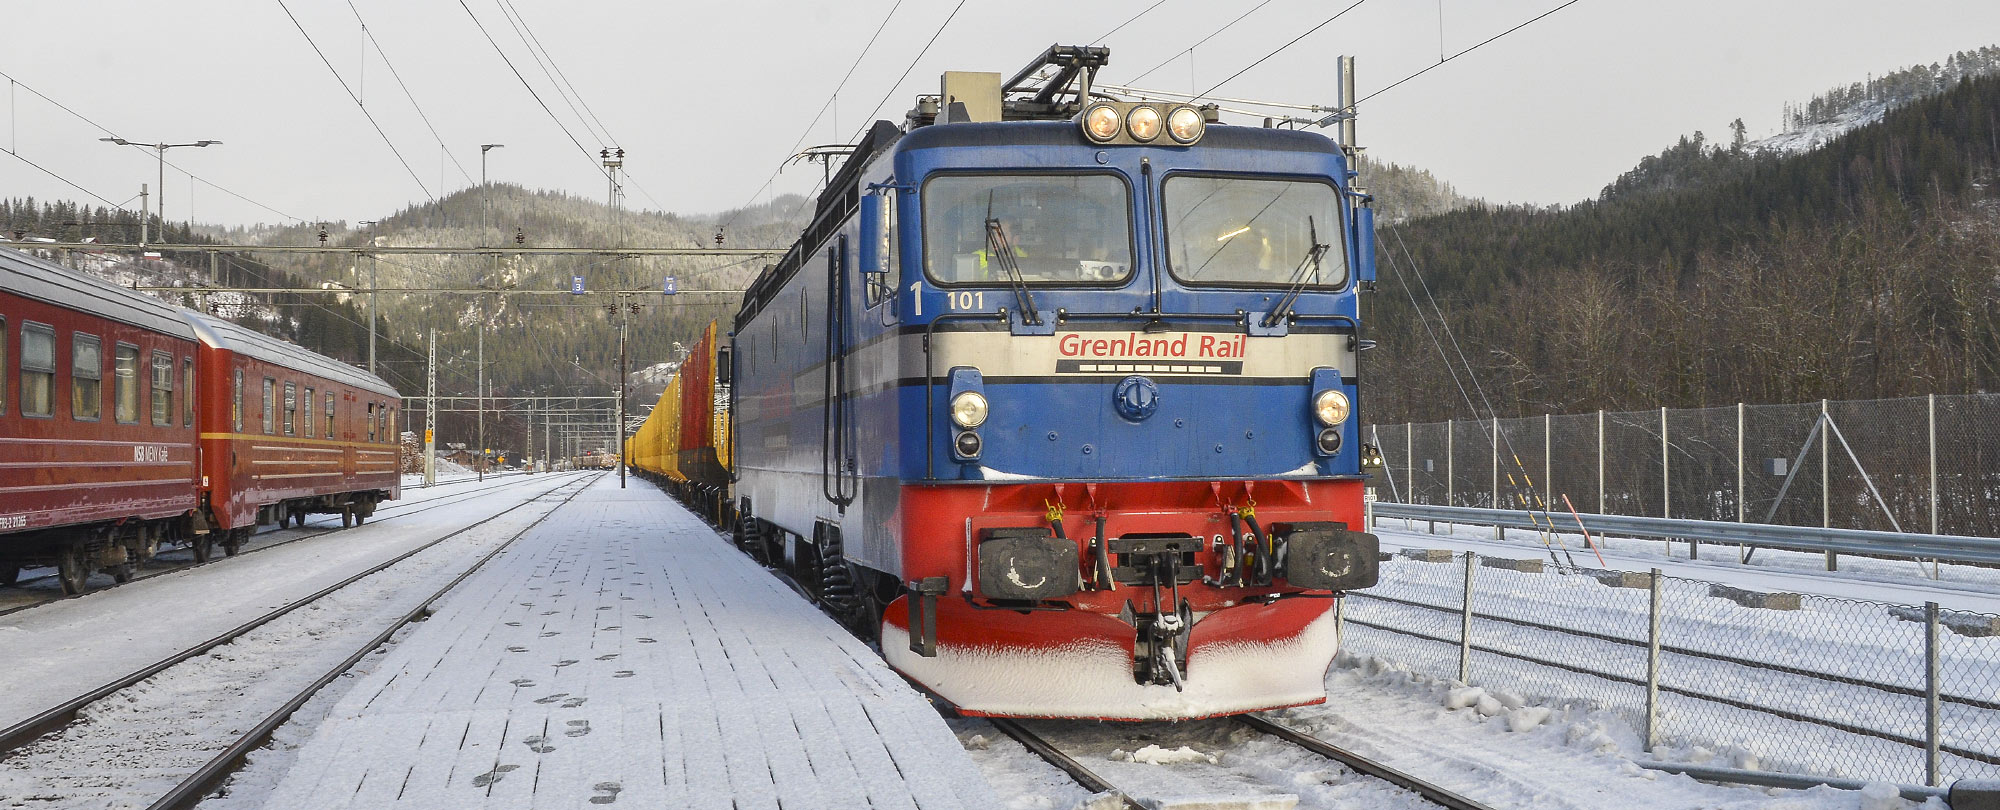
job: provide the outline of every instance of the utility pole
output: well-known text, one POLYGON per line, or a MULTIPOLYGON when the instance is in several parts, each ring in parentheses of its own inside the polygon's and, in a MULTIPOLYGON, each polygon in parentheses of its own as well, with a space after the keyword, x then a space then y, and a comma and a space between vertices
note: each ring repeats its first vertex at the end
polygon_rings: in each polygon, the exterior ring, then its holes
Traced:
POLYGON ((550 472, 555 470, 553 462, 556 450, 553 440, 553 420, 549 417, 548 412, 551 407, 545 395, 543 399, 544 417, 544 470, 550 472))
POLYGON ((481 166, 482 170, 481 181, 482 194, 485 212, 486 225, 491 225, 491 211, 490 188, 487 177, 487 153, 496 148, 502 148, 505 144, 481 144, 481 166))
POLYGON ((624 424, 627 393, 627 371, 628 365, 627 346, 629 311, 623 296, 619 296, 618 308, 620 321, 620 349, 618 375, 618 395, 615 428, 617 432, 617 442, 620 488, 626 488, 625 439, 625 428, 624 424))
POLYGON ((141 202, 141 230, 139 242, 142 247, 148 242, 149 219, 148 212, 149 201, 148 186, 142 182, 142 188, 140 196, 141 202))
MULTIPOLYGON (((367 368, 370 374, 377 374, 376 349, 377 319, 378 298, 375 289, 379 288, 376 273, 377 265, 374 254, 371 252, 365 255, 370 267, 369 280, 370 293, 369 304, 369 321, 367 355, 367 368)), ((378 221, 360 221, 359 224, 370 230, 365 233, 369 246, 373 246, 372 226, 376 225, 378 221)))
POLYGON ((482 322, 477 330, 476 381, 477 441, 480 451, 476 465, 478 480, 482 482, 487 460, 487 450, 484 440, 485 387, 483 357, 483 337, 485 329, 484 319, 485 309, 483 297, 480 310, 482 322))
POLYGON ((435 485, 435 438, 434 433, 436 422, 436 353, 435 328, 428 330, 427 389, 426 412, 424 440, 424 487, 435 485))

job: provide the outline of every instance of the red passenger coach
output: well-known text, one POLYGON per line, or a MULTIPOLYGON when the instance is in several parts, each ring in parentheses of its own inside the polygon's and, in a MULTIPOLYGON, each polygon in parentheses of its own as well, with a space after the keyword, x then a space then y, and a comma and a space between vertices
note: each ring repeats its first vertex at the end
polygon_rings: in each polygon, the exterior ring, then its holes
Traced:
POLYGON ((180 541, 199 531, 194 381, 197 346, 192 329, 175 307, 12 250, 0 250, 0 585, 11 584, 22 566, 55 564, 65 591, 80 592, 90 574, 101 569, 123 581, 162 544, 180 541))
MULTIPOLYGON (((183 315, 198 337, 201 399, 202 500, 218 531, 214 536, 231 553, 259 524, 302 522, 309 513, 341 514, 344 526, 360 522, 373 513, 378 502, 399 497, 398 392, 382 379, 297 346, 213 317, 187 312, 183 315)), ((205 556, 205 542, 198 544, 198 556, 205 556)))

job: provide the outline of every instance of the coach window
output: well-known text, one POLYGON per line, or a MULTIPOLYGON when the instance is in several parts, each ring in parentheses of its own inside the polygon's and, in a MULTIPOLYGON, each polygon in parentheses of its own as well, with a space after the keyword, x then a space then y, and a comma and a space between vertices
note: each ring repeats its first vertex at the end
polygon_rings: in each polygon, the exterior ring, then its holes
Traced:
POLYGON ((172 396, 174 391, 173 358, 171 354, 164 352, 154 352, 152 356, 151 409, 152 424, 156 426, 172 426, 173 422, 172 396))
POLYGON ((24 416, 49 417, 53 416, 53 393, 55 389, 55 344, 53 328, 45 325, 24 322, 21 334, 21 409, 24 416))
POLYGON ((334 392, 329 391, 325 395, 324 411, 325 433, 327 439, 335 438, 336 423, 335 416, 335 409, 336 397, 334 392))
POLYGON ((196 392, 194 358, 185 356, 182 361, 182 387, 181 394, 183 421, 183 426, 190 427, 195 426, 195 400, 196 392))
POLYGON ((375 403, 368 403, 366 412, 367 436, 367 441, 372 442, 376 441, 376 426, 375 403))
POLYGON ((233 380, 232 417, 231 422, 233 431, 239 433, 243 432, 244 406, 244 377, 242 369, 236 369, 234 373, 233 380))
POLYGON ((396 429, 396 409, 386 409, 385 420, 387 427, 386 432, 389 441, 394 442, 399 441, 396 429))
POLYGON ((4 318, 0 318, 0 415, 4 415, 6 411, 6 399, 5 395, 7 378, 6 373, 6 346, 7 342, 6 323, 4 318))
POLYGON ((276 381, 272 378, 267 377, 263 379, 262 394, 262 431, 266 434, 271 434, 275 432, 276 386, 276 381))
POLYGON ((139 420, 141 396, 140 389, 140 353, 136 346, 121 343, 115 345, 114 382, 114 418, 120 424, 136 424, 139 420))
POLYGON ((101 380, 103 369, 100 337, 73 332, 72 371, 72 415, 74 419, 85 421, 98 421, 101 416, 101 380))
POLYGON ((284 386, 284 408, 283 423, 284 435, 290 436, 296 435, 298 404, 298 389, 296 383, 288 382, 284 386))
POLYGON ((310 437, 316 435, 314 414, 316 401, 313 388, 308 387, 303 389, 301 400, 303 407, 301 434, 310 437))

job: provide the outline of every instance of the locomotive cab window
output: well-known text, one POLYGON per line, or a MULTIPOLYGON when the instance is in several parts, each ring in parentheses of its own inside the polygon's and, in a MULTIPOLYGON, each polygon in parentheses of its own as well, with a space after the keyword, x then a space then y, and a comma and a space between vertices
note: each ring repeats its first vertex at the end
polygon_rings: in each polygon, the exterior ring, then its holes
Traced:
POLYGON ((21 329, 20 366, 21 411, 25 417, 53 417, 53 408, 56 371, 54 330, 49 326, 25 322, 21 329))
POLYGON ((1163 187, 1168 266, 1176 279, 1189 284, 1243 286, 1300 284, 1320 288, 1339 287, 1347 281, 1341 200, 1333 185, 1321 181, 1189 175, 1175 175, 1166 180, 1163 187), (1315 261, 1312 256, 1315 243, 1325 248, 1315 261))
POLYGON ((1122 282, 1131 277, 1133 249, 1129 191, 1123 180, 1109 174, 1037 174, 1029 175, 942 175, 931 178, 923 186, 923 225, 926 273, 938 283, 948 285, 1006 285, 1015 277, 1028 284, 1102 284, 1122 282))
POLYGON ((115 345, 114 382, 114 417, 119 424, 136 424, 139 420, 140 402, 139 377, 140 353, 136 346, 121 343, 115 345))
POLYGON ((101 391, 103 367, 100 337, 74 332, 72 351, 72 419, 84 421, 98 421, 101 415, 101 391))
POLYGON ((275 432, 276 423, 276 381, 272 378, 267 377, 263 379, 262 396, 262 433, 271 434, 275 432))
POLYGON ((284 395, 283 434, 289 436, 296 435, 298 407, 297 387, 295 383, 287 382, 284 386, 284 395))
POLYGON ((165 352, 154 352, 151 359, 151 397, 150 408, 152 424, 156 426, 173 426, 173 407, 172 399, 174 392, 173 356, 165 352))

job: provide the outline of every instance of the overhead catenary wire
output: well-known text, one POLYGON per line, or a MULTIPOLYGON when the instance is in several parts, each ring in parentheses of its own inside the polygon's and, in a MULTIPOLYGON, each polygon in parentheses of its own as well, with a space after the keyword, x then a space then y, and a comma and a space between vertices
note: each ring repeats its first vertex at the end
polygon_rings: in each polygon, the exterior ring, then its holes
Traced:
MULTIPOLYGON (((359 24, 363 33, 380 58, 435 140, 441 147, 445 147, 444 140, 423 108, 396 69, 385 50, 368 27, 352 0, 348 0, 347 4, 359 24)), ((445 152, 469 185, 473 180, 468 171, 455 155, 446 147, 445 152)))
POLYGON ((617 144, 613 137, 555 63, 554 59, 510 0, 495 0, 496 5, 543 72, 544 76, 590 135, 603 146, 617 144))
POLYGON ((401 153, 356 93, 334 67, 328 58, 283 0, 274 0, 285 13, 344 90, 355 103, 397 159, 431 202, 436 202, 436 198, 401 153))
POLYGON ((1252 14, 1269 4, 1273 0, 1264 0, 1209 34, 1147 70, 1128 80, 1128 83, 1135 83, 1141 80, 1185 55, 1191 54, 1194 50, 1219 35, 1225 32, 1252 14))
POLYGON ((480 32, 517 79, 549 117, 587 160, 600 175, 609 179, 610 175, 600 163, 598 156, 591 153, 578 139, 546 103, 511 60, 465 1, 459 0, 459 4, 480 32))
POLYGON ((1091 40, 1090 45, 1097 45, 1116 33, 1164 4, 1167 0, 1157 0, 1152 4, 1105 33, 1091 40))
POLYGON ((1355 2, 1296 36, 1282 45, 1195 96, 1196 100, 1205 96, 1289 48, 1367 2, 1367 0, 1355 0, 1355 2))
MULTIPOLYGON (((209 187, 242 201, 263 209, 289 220, 303 222, 303 219, 289 214, 215 183, 209 179, 196 175, 161 155, 157 157, 165 166, 209 187)), ((16 86, 51 104, 60 110, 109 136, 116 136, 116 132, 32 87, 1 70, 0 77, 6 78, 10 83, 10 87, 16 86)), ((150 147, 137 143, 129 144, 130 148, 144 150, 150 147)), ((72 187, 78 187, 71 183, 72 187)), ((86 193, 92 193, 85 189, 86 193)), ((120 207, 121 211, 126 210, 120 207)))
POLYGON ((1412 73, 1384 87, 1358 99, 1353 103, 1357 104, 1385 93, 1442 65, 1532 24, 1580 2, 1580 0, 1568 0, 1553 8, 1447 57, 1442 57, 1439 61, 1412 73))
POLYGON ((815 116, 803 129, 800 136, 786 153, 787 157, 780 161, 760 187, 752 193, 744 205, 731 212, 721 225, 726 228, 774 182, 788 161, 795 155, 813 130, 835 103, 840 93, 872 48, 890 21, 901 7, 903 0, 897 0, 878 26, 815 116))

